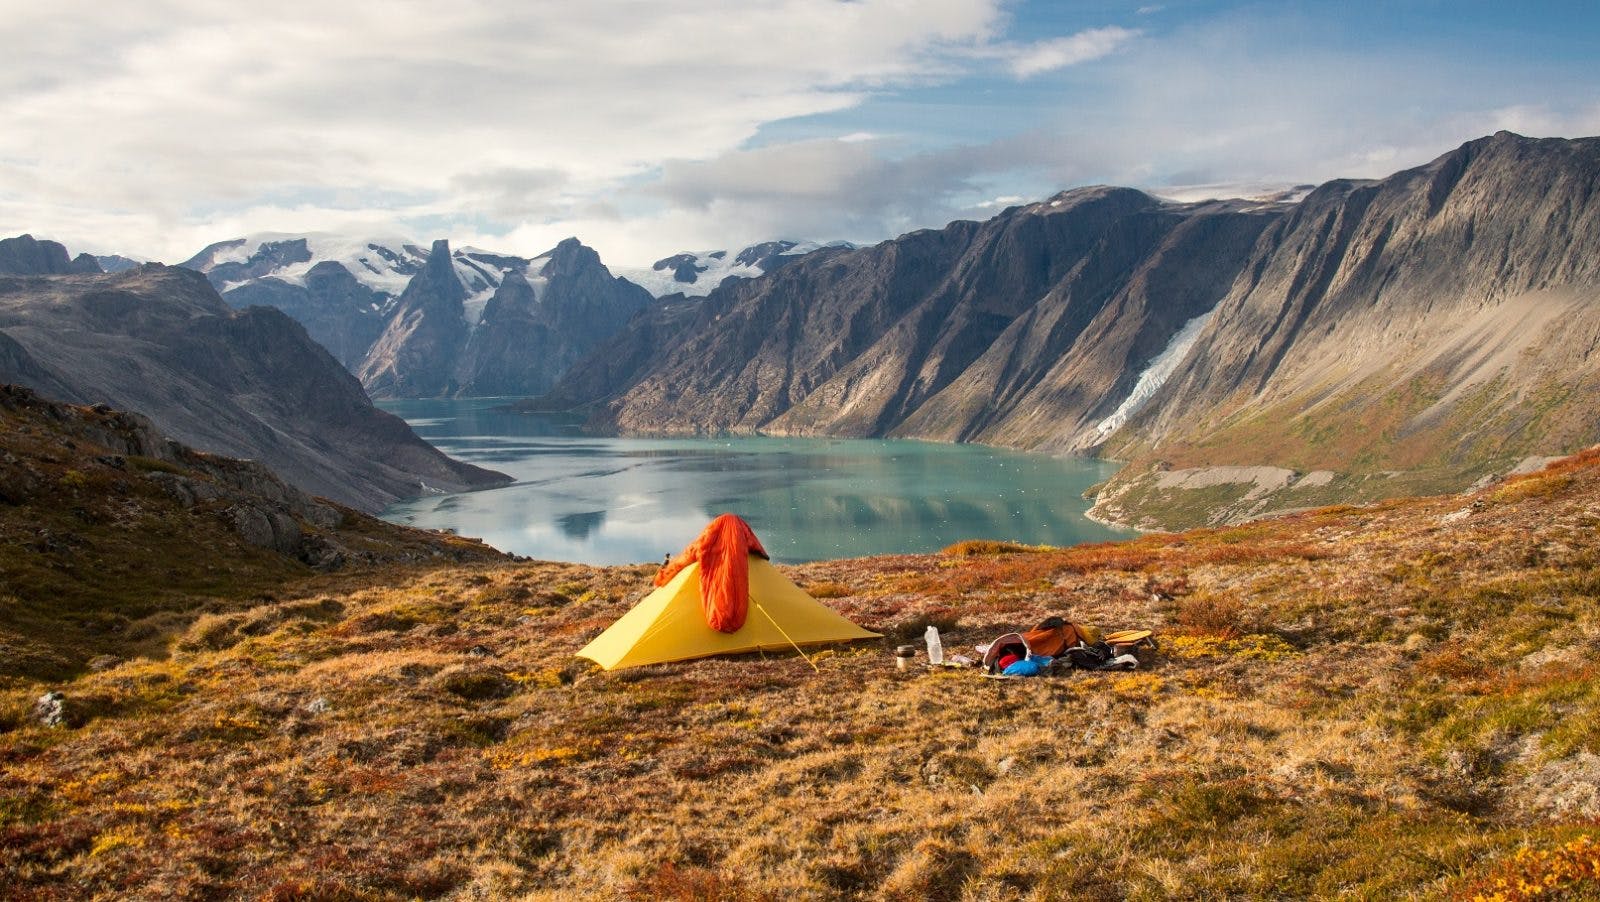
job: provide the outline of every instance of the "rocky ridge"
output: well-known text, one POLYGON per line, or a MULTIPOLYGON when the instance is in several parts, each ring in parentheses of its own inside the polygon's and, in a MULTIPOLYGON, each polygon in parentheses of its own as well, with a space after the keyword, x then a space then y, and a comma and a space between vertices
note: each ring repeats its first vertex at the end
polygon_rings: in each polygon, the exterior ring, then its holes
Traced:
POLYGON ((38 240, 27 234, 13 238, 0 239, 0 274, 17 275, 40 275, 97 273, 102 271, 100 263, 92 255, 82 254, 70 259, 65 247, 58 242, 47 240, 38 240))
POLYGON ((107 404, 146 415, 164 432, 193 447, 236 457, 257 459, 301 489, 373 512, 392 500, 434 489, 463 489, 506 481, 502 475, 449 459, 419 438, 399 419, 374 408, 358 382, 293 320, 272 307, 228 308, 203 277, 188 270, 151 264, 119 274, 0 276, 0 381, 21 383, 65 401, 107 404))

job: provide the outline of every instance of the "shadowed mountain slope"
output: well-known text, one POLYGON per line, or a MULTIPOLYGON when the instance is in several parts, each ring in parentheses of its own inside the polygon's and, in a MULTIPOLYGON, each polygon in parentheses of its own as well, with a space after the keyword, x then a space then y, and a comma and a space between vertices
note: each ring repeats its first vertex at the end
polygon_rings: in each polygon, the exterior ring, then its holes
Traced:
POLYGON ((461 489, 504 482, 504 476, 450 459, 418 438, 404 422, 373 407, 357 381, 295 322, 272 307, 231 310, 199 274, 177 268, 150 265, 118 274, 17 277, 0 277, 0 329, 25 356, 0 350, 0 361, 13 360, 14 366, 0 371, 0 380, 30 385, 68 400, 107 404, 148 415, 163 431, 198 449, 261 461, 299 488, 365 510, 374 511, 393 499, 416 495, 428 488, 461 489))
POLYGON ((651 331, 654 349, 641 356, 637 336, 623 333, 568 375, 545 403, 597 406, 603 419, 622 429, 677 431, 752 430, 861 436, 888 435, 1002 441, 1027 447, 1059 447, 1064 423, 1087 422, 1118 404, 1110 390, 1127 381, 1141 354, 1158 352, 1188 319, 1209 309, 1226 291, 1255 238, 1285 208, 1275 205, 1232 203, 1172 205, 1131 189, 1091 188, 1067 192, 1043 203, 1013 209, 986 223, 959 222, 859 250, 817 250, 764 277, 725 285, 691 308, 658 311, 629 325, 632 333, 651 331))

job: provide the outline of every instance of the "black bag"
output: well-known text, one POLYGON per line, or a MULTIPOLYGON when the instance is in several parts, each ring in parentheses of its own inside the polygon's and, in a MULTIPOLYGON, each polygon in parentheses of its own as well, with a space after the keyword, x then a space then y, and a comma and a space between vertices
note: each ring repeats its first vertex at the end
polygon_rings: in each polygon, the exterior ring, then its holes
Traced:
POLYGON ((1090 643, 1066 649, 1062 656, 1071 667, 1079 669, 1094 670, 1098 669, 1110 662, 1115 656, 1110 646, 1103 642, 1090 643))

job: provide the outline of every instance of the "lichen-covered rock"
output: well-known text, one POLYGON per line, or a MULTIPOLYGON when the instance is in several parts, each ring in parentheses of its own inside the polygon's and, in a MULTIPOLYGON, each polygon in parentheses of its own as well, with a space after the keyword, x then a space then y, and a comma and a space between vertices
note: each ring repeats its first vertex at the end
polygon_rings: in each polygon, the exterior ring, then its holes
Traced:
POLYGON ((227 516, 235 531, 249 544, 278 551, 285 554, 294 554, 299 548, 304 535, 294 518, 286 513, 261 504, 244 503, 229 509, 227 516))
POLYGON ((65 724, 66 716, 64 694, 58 691, 52 691, 44 694, 37 700, 33 709, 33 718, 43 726, 52 727, 60 727, 65 724))

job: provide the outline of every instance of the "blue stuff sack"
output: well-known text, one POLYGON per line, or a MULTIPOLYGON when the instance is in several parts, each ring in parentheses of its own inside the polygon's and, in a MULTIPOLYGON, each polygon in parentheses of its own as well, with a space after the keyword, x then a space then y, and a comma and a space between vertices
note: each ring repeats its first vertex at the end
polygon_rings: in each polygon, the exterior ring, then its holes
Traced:
POLYGON ((1052 657, 1035 655, 1020 661, 1014 662, 1003 670, 1003 675, 1010 676, 1037 676, 1043 674, 1053 661, 1052 657))

